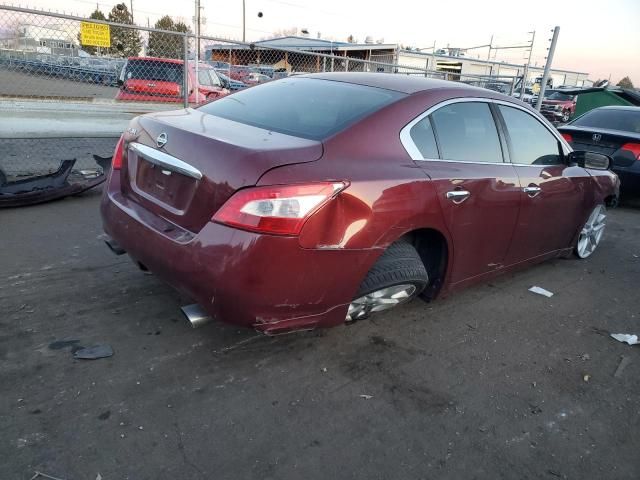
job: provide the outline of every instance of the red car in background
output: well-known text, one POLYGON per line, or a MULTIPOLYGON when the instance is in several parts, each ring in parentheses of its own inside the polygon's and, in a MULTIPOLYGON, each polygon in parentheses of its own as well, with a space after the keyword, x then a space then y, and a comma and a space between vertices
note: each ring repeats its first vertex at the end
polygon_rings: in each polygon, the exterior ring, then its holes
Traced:
POLYGON ((606 206, 616 203, 620 184, 605 154, 574 152, 557 131, 537 112, 516 99, 492 91, 446 81, 379 73, 329 73, 298 76, 264 83, 194 109, 147 114, 133 119, 118 143, 100 207, 110 249, 128 254, 145 270, 149 270, 198 302, 183 309, 194 326, 212 317, 272 334, 357 321, 420 296, 429 299, 528 265, 573 252, 582 259, 591 256, 600 242, 606 223, 606 206))
POLYGON ((576 95, 571 95, 557 90, 554 91, 544 98, 541 104, 540 112, 550 121, 555 122, 567 123, 575 112, 576 104, 576 95))
POLYGON ((223 70, 231 79, 246 83, 247 77, 253 73, 255 73, 255 70, 248 66, 244 65, 230 65, 228 72, 223 70))
MULTIPOLYGON (((121 71, 119 82, 120 88, 116 96, 116 100, 127 101, 143 101, 180 103, 184 101, 183 85, 184 81, 184 60, 149 57, 130 57, 126 62, 121 71)), ((188 73, 189 103, 200 103, 227 95, 231 92, 225 88, 214 69, 205 63, 198 63, 198 92, 195 91, 195 62, 188 62, 188 73)))

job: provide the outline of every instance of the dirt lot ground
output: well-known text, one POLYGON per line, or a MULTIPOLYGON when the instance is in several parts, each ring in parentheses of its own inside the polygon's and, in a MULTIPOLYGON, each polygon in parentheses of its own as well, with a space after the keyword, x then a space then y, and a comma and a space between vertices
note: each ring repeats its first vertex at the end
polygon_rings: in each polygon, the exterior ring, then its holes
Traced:
POLYGON ((61 78, 51 77, 46 75, 33 73, 9 70, 5 68, 0 68, 0 96, 33 97, 31 96, 55 98, 58 97, 91 98, 114 99, 118 91, 118 87, 113 87, 61 78))
POLYGON ((67 480, 102 479, 501 479, 640 479, 640 346, 627 346, 608 337, 606 332, 640 333, 640 209, 622 208, 611 212, 607 235, 599 251, 589 261, 557 260, 429 304, 418 301, 354 326, 270 339, 216 322, 194 331, 179 314, 179 306, 187 302, 153 276, 144 275, 124 257, 115 257, 102 245, 97 192, 86 196, 30 208, 0 211, 0 388, 0 479, 30 479, 36 470, 67 480), (111 344, 116 354, 109 359, 73 360, 70 347, 52 349, 59 340, 79 340, 75 345, 111 344), (556 292, 550 299, 526 291, 534 284, 556 292), (632 361, 617 379, 614 375, 623 355, 632 361))

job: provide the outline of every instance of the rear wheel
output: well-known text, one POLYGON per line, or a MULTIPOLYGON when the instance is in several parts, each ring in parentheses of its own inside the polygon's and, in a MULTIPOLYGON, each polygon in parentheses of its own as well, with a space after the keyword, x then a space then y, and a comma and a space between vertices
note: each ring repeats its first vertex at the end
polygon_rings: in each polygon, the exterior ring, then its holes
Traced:
POLYGON ((604 205, 597 205, 588 218, 579 235, 578 241, 575 249, 575 253, 578 257, 583 259, 589 257, 595 250, 601 241, 606 225, 606 209, 604 205))
POLYGON ((393 244, 387 249, 370 270, 362 283, 358 292, 349 306, 346 321, 352 321, 365 319, 372 313, 386 310, 411 300, 420 294, 428 284, 428 275, 424 265, 417 251, 409 242, 400 241, 393 244))

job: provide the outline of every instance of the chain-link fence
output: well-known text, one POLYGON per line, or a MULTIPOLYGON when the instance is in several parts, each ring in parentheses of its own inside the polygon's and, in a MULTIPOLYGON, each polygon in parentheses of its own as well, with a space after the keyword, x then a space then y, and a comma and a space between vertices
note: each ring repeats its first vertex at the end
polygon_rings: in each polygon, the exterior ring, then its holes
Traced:
POLYGON ((197 39, 188 31, 159 30, 135 25, 125 7, 117 23, 0 5, 0 169, 6 178, 38 175, 56 170, 62 160, 76 159, 76 170, 98 169, 93 156, 108 157, 129 119, 142 113, 199 104, 244 88, 298 74, 320 72, 371 72, 441 78, 489 88, 506 93, 513 92, 514 77, 477 76, 463 75, 458 71, 428 70, 428 66, 404 65, 396 48, 383 51, 362 50, 313 52, 300 48, 282 48, 275 45, 251 44, 204 36, 197 39))

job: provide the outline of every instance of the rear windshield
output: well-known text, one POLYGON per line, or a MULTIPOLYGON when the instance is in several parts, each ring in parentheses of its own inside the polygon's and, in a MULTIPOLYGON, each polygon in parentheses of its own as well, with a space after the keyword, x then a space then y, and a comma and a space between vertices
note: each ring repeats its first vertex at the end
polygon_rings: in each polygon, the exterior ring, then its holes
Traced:
POLYGON ((123 80, 133 79, 163 81, 172 82, 182 84, 183 76, 183 65, 169 62, 150 60, 129 60, 127 63, 123 73, 123 80))
POLYGON ((363 117, 404 96, 404 94, 389 90, 340 82, 306 78, 288 78, 267 83, 241 91, 200 107, 200 110, 212 115, 277 132, 314 140, 324 139, 345 128, 350 124, 363 117))
POLYGON ((640 107, 636 110, 602 109, 596 109, 588 112, 570 124, 576 126, 590 127, 617 130, 629 132, 640 133, 640 107))

